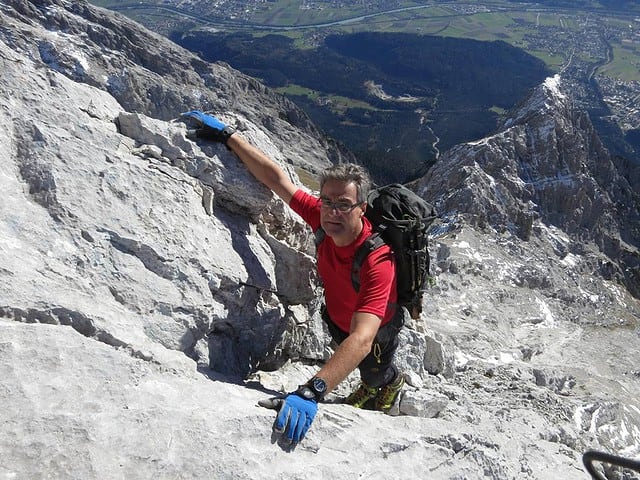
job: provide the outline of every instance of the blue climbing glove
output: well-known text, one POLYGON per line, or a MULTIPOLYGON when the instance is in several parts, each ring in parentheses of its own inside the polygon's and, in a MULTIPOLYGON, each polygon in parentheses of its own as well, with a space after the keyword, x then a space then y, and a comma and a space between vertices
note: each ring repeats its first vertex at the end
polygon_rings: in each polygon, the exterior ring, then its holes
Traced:
POLYGON ((200 138, 222 143, 226 145, 227 141, 236 130, 232 127, 227 125, 214 116, 209 115, 197 110, 181 113, 181 118, 195 127, 188 132, 188 136, 193 136, 200 138))
POLYGON ((304 438, 312 423, 317 412, 318 406, 316 400, 303 398, 295 393, 291 393, 285 398, 281 406, 273 427, 275 432, 284 433, 289 440, 296 443, 300 441, 304 438))
POLYGON ((294 392, 289 394, 262 400, 257 403, 261 406, 267 408, 280 410, 273 425, 273 430, 275 434, 284 434, 292 444, 296 444, 304 438, 314 419, 318 409, 317 400, 305 398, 294 392))

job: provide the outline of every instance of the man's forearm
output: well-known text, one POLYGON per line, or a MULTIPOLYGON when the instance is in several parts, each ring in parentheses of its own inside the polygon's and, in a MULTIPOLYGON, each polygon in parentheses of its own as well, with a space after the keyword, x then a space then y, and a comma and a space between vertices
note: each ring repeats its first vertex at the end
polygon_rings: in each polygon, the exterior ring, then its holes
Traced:
POLYGON ((327 384, 327 392, 331 391, 351 373, 369 353, 371 349, 371 342, 359 335, 352 333, 338 347, 334 353, 324 366, 317 372, 316 376, 324 379, 327 384))
POLYGON ((283 169, 263 152, 249 143, 239 134, 235 132, 228 140, 226 145, 235 153, 255 178, 269 188, 286 202, 289 203, 293 194, 297 188, 291 181, 283 169))

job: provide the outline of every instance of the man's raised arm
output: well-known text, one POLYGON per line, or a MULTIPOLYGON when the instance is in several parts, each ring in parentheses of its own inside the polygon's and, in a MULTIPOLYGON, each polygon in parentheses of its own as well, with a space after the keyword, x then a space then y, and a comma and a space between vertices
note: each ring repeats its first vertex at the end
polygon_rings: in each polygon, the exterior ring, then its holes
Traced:
POLYGON ((193 131, 197 137, 225 144, 230 150, 236 154, 255 178, 269 188, 288 204, 298 188, 290 179, 283 169, 263 152, 249 143, 231 127, 225 124, 217 118, 199 111, 192 111, 182 114, 183 118, 196 125, 193 131))

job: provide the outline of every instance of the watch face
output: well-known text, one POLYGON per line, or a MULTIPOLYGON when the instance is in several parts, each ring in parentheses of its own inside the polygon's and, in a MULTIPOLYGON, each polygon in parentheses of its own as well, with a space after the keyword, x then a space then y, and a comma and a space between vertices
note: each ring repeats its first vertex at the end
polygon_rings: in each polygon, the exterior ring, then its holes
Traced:
POLYGON ((318 394, 323 395, 326 393, 327 387, 326 382, 322 379, 317 377, 312 379, 312 387, 318 394))

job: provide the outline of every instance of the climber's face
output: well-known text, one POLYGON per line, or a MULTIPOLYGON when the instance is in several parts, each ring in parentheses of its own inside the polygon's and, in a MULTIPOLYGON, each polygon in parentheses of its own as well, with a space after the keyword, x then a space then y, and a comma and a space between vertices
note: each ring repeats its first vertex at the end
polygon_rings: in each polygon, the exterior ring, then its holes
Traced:
POLYGON ((354 182, 346 182, 329 178, 323 185, 320 194, 322 203, 321 212, 321 225, 326 234, 331 237, 337 246, 346 246, 356 240, 363 227, 362 218, 366 208, 366 203, 358 203, 357 196, 357 188, 354 182))

